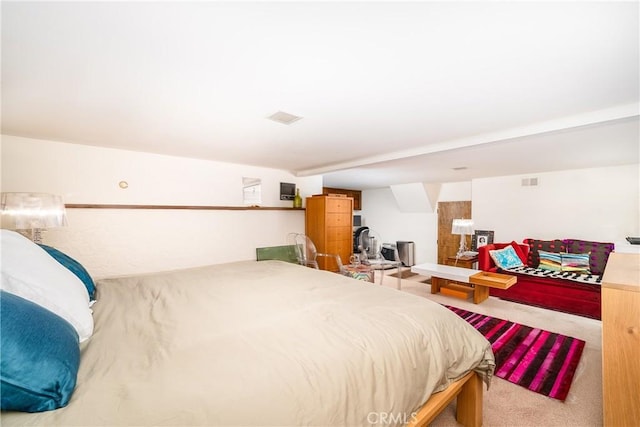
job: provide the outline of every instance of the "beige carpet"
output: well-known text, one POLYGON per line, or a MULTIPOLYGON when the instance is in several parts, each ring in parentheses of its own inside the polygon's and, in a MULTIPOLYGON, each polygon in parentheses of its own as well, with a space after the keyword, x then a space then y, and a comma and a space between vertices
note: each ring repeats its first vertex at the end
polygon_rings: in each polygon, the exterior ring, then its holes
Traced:
MULTIPOLYGON (((402 279, 407 279, 412 278, 412 277, 417 275, 417 273, 414 273, 412 272, 408 269, 403 269, 400 273, 402 279)), ((398 278, 398 273, 396 272, 394 273, 390 273, 389 276, 398 278)))
MULTIPOLYGON (((429 284, 423 283, 428 277, 416 275, 402 280, 402 291, 430 299, 439 303, 451 305, 479 313, 513 321, 582 339, 586 344, 567 399, 563 402, 549 398, 498 378, 493 379, 490 389, 484 391, 484 426, 602 426, 602 391, 601 322, 596 320, 509 302, 492 297, 478 305, 458 298, 431 294, 429 284)), ((450 404, 431 426, 458 426, 455 417, 455 404, 450 404)), ((387 272, 384 281, 384 285, 395 289, 397 284, 396 277, 389 277, 387 272)), ((376 281, 377 287, 379 282, 378 277, 376 281)))

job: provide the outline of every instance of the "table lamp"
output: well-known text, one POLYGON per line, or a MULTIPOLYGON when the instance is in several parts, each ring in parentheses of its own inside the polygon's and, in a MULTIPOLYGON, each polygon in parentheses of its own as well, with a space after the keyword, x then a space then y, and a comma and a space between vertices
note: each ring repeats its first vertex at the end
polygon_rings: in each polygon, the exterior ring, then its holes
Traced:
POLYGON ((473 220, 469 219, 454 219, 452 223, 452 234, 460 235, 460 245, 457 253, 455 258, 460 258, 467 251, 466 240, 466 235, 470 235, 474 233, 474 225, 473 220))
POLYGON ((41 233, 43 229, 65 226, 67 225, 65 207, 61 196, 43 193, 2 192, 0 198, 1 220, 2 228, 16 230, 38 244, 42 243, 42 237, 41 233))

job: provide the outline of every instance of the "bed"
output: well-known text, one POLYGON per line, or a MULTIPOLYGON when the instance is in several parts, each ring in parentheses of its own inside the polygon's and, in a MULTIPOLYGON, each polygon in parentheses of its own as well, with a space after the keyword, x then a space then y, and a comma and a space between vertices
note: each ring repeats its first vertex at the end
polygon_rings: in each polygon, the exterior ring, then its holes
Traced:
POLYGON ((94 329, 91 337, 80 344, 81 356, 74 392, 64 408, 34 413, 10 411, 2 413, 2 425, 100 426, 331 425, 401 425, 428 421, 456 395, 464 396, 464 402, 457 405, 465 424, 480 423, 482 380, 488 385, 495 365, 490 345, 476 330, 447 309, 425 299, 328 272, 279 261, 247 261, 150 274, 98 280, 93 308, 94 329), (424 406, 429 397, 434 404, 424 406))

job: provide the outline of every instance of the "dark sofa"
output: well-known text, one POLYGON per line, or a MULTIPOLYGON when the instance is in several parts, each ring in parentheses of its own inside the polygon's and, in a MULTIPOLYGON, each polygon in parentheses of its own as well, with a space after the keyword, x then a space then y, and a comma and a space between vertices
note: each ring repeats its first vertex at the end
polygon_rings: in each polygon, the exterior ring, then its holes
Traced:
POLYGON ((545 241, 533 239, 524 239, 523 243, 495 243, 478 248, 478 262, 480 270, 499 272, 516 276, 518 280, 516 284, 505 290, 491 288, 490 295, 498 297, 505 300, 517 302, 596 319, 601 319, 601 306, 600 277, 604 271, 609 254, 614 248, 613 244, 570 239, 545 241), (538 250, 550 252, 589 253, 589 265, 592 275, 587 277, 590 283, 585 283, 562 278, 548 277, 540 277, 534 274, 544 274, 538 269, 539 261, 538 250), (513 247, 529 274, 519 273, 498 269, 488 251, 502 249, 509 245, 513 247))

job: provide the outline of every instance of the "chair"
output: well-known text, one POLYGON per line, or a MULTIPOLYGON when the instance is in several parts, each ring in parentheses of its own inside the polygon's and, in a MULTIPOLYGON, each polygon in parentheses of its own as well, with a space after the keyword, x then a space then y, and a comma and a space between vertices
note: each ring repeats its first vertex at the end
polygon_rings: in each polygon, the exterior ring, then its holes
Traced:
POLYGON ((358 248, 360 252, 360 259, 362 263, 369 265, 374 269, 381 270, 381 276, 380 285, 382 285, 384 278, 384 271, 388 268, 397 268, 397 289, 401 289, 401 271, 402 263, 400 260, 397 248, 393 247, 394 259, 390 261, 384 257, 382 253, 383 246, 381 237, 374 231, 370 229, 366 229, 361 232, 359 237, 358 248))
POLYGON ((304 234, 298 233, 290 233, 288 239, 295 247, 298 264, 317 269, 319 269, 317 257, 327 257, 334 260, 340 273, 344 274, 345 270, 339 255, 335 254, 326 254, 317 252, 315 245, 311 239, 304 234))
POLYGON ((257 261, 270 260, 279 260, 291 263, 297 263, 298 261, 295 246, 292 244, 288 245, 267 247, 256 248, 256 257, 257 261))

